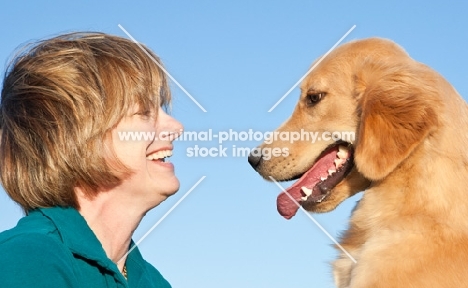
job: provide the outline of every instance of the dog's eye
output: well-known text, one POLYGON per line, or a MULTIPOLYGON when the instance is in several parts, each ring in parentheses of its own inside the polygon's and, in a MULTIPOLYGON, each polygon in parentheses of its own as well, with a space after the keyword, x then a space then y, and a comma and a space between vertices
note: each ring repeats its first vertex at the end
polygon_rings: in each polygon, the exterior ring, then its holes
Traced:
POLYGON ((308 94, 306 98, 307 104, 307 105, 312 106, 316 104, 323 98, 324 94, 325 93, 315 93, 311 94, 308 94))

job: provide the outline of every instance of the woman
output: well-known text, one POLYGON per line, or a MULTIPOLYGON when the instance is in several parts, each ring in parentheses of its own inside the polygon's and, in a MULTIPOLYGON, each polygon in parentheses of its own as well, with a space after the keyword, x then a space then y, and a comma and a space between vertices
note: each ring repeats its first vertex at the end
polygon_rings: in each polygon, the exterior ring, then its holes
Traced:
POLYGON ((129 40, 100 33, 71 33, 40 42, 21 51, 7 69, 1 96, 0 117, 1 138, 0 151, 1 182, 8 195, 23 208, 26 214, 13 229, 0 233, 0 287, 171 287, 154 267, 144 261, 137 248, 128 253, 133 244, 131 237, 146 212, 155 207, 178 190, 179 182, 174 173, 174 165, 164 160, 172 155, 172 142, 182 130, 182 125, 163 111, 170 101, 170 91, 159 60, 151 51, 145 51, 129 40), (126 132, 154 133, 154 138, 137 140, 119 137, 126 132))

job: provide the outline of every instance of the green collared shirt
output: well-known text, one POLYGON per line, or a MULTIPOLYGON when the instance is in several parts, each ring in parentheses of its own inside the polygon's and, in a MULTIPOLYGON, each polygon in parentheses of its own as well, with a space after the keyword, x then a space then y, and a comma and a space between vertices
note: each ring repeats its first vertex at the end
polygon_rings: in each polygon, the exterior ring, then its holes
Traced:
POLYGON ((101 244, 84 219, 76 209, 55 207, 37 209, 30 212, 28 216, 22 218, 15 228, 0 233, 0 287, 41 288, 57 287, 88 288, 112 287, 149 288, 170 288, 170 285, 155 268, 143 259, 137 247, 128 256, 126 262, 128 281, 122 276, 117 267, 106 255, 101 244))

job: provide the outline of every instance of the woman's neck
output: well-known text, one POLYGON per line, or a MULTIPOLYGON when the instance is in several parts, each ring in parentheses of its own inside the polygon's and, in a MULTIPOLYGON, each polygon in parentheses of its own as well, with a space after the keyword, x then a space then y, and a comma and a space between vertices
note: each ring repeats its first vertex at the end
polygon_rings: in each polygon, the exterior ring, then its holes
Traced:
POLYGON ((119 268, 121 272, 125 264, 127 254, 133 233, 136 229, 144 215, 144 212, 138 211, 129 207, 128 203, 116 195, 118 193, 101 192, 91 199, 79 191, 77 191, 77 196, 80 207, 78 211, 84 218, 100 242, 106 254, 119 268))

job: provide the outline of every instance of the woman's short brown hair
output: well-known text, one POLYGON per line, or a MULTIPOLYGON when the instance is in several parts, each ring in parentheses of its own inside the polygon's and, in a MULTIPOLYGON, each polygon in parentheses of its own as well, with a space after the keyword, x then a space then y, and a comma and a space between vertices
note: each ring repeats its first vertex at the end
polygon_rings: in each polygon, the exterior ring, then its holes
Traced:
POLYGON ((101 33, 89 32, 66 34, 26 46, 16 55, 7 68, 1 93, 0 116, 1 139, 0 146, 0 179, 8 195, 26 211, 39 207, 68 206, 78 208, 74 187, 81 187, 90 196, 95 195, 100 188, 118 185, 127 171, 125 166, 110 165, 108 159, 114 150, 106 145, 109 133, 134 107, 157 113, 157 108, 170 102, 170 91, 159 58, 146 48, 126 39, 101 33))

